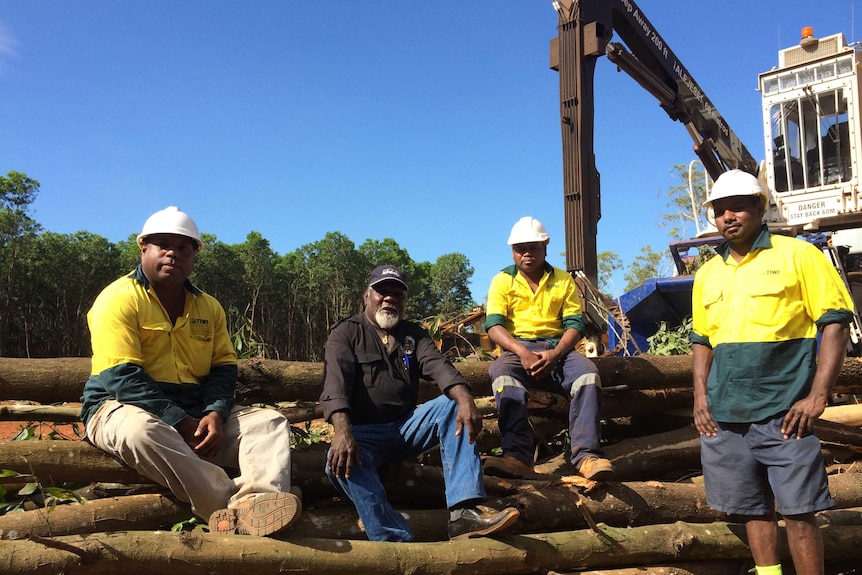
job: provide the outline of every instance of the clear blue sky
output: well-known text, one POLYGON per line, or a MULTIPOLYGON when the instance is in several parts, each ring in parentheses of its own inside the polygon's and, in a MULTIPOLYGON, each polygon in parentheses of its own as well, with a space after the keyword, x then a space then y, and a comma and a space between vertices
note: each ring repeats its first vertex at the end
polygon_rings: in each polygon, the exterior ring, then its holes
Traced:
MULTIPOLYGON (((242 242, 250 231, 259 231, 281 255, 338 230, 359 245, 366 239, 394 238, 416 261, 433 261, 446 252, 464 252, 474 267, 473 296, 482 302, 492 275, 512 260, 505 241, 512 223, 525 214, 542 219, 551 234, 549 261, 564 268, 564 229, 557 73, 549 70, 549 39, 556 35, 557 16, 549 0, 311 1, 85 1, 0 0, 0 173, 21 170, 42 183, 32 216, 47 230, 65 234, 85 229, 117 242, 138 231, 148 214, 174 203, 191 214, 203 230, 228 243, 242 242)), ((639 0, 640 7, 758 161, 764 156, 757 74, 777 65, 777 50, 797 44, 802 26, 813 26, 816 37, 843 32, 850 42, 862 34, 859 0, 730 0, 723 2, 680 0, 639 0)), ((597 247, 616 252, 628 264, 645 244, 664 249, 668 237, 654 224, 665 205, 659 194, 673 184, 670 168, 695 158, 684 126, 670 121, 650 95, 603 58, 597 69, 597 161, 602 179, 602 210, 597 247)))

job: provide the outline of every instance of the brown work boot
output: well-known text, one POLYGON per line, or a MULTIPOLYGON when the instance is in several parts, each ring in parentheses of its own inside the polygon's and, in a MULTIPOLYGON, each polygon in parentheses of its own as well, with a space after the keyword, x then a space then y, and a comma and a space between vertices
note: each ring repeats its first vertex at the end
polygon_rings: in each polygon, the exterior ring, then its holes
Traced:
POLYGON ((525 476, 533 473, 533 467, 528 465, 513 457, 505 455, 501 457, 490 457, 485 460, 484 467, 484 475, 516 479, 519 479, 525 476))
POLYGON ((302 506, 300 498, 294 493, 274 492, 258 494, 238 504, 234 507, 218 510, 212 513, 208 522, 210 533, 229 534, 238 534, 260 536, 266 536, 282 531, 294 523, 300 514, 302 506))
POLYGON ((611 463, 608 459, 591 456, 583 459, 580 464, 577 470, 578 474, 587 479, 595 481, 606 481, 612 479, 613 475, 613 468, 611 463))

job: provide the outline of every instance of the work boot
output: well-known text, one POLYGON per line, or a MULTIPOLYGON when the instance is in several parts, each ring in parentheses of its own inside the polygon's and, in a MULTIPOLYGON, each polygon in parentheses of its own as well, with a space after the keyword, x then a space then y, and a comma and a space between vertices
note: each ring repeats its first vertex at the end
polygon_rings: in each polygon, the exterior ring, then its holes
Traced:
POLYGON ((577 470, 578 474, 587 479, 595 481, 606 481, 612 479, 613 475, 613 468, 611 462, 607 459, 592 456, 584 458, 581 462, 577 470))
POLYGON ((519 511, 512 507, 508 507, 501 511, 494 511, 484 512, 475 507, 451 510, 448 526, 448 537, 453 540, 488 535, 502 531, 514 524, 520 515, 519 511))
POLYGON ((218 510, 212 513, 208 522, 210 532, 222 534, 238 534, 260 536, 267 536, 286 529, 296 521, 300 514, 302 506, 300 498, 294 493, 273 492, 258 494, 243 501, 233 507, 218 510))
POLYGON ((533 474, 533 468, 514 457, 505 455, 501 457, 490 457, 485 460, 483 470, 485 475, 515 479, 519 479, 529 474, 533 474))

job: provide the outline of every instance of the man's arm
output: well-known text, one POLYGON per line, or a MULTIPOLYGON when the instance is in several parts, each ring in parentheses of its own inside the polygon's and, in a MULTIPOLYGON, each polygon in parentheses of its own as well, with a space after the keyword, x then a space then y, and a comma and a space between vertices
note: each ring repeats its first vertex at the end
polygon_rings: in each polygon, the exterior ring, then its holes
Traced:
POLYGON ((337 411, 331 415, 330 422, 333 426, 334 434, 327 457, 327 464, 329 469, 336 477, 349 479, 353 465, 360 465, 360 449, 353 435, 348 411, 337 411))
POLYGON ((350 389, 357 375, 355 371, 354 354, 348 327, 344 322, 334 327, 326 341, 324 353, 324 385, 320 400, 323 405, 325 419, 332 424, 334 435, 327 456, 327 465, 331 473, 340 478, 349 478, 353 465, 360 465, 360 449, 353 436, 350 415, 350 389))
POLYGON ((695 425, 700 434, 716 437, 718 428, 709 411, 707 400, 707 382, 714 356, 713 351, 709 346, 693 342, 692 348, 693 352, 693 389, 694 401, 693 412, 695 425))
POLYGON ((817 420, 824 411, 836 380, 842 367, 850 332, 848 323, 830 323, 825 326, 822 332, 816 371, 809 394, 793 404, 785 416, 782 425, 782 432, 786 440, 795 435, 799 439, 811 433, 817 420))
POLYGON ((221 305, 214 298, 209 298, 205 301, 210 307, 210 314, 213 327, 213 345, 210 372, 201 383, 203 406, 203 415, 200 420, 191 417, 178 423, 176 428, 197 453, 206 456, 213 456, 217 454, 223 441, 223 424, 230 413, 235 401, 235 392, 238 375, 236 355, 227 330, 225 313, 221 305))

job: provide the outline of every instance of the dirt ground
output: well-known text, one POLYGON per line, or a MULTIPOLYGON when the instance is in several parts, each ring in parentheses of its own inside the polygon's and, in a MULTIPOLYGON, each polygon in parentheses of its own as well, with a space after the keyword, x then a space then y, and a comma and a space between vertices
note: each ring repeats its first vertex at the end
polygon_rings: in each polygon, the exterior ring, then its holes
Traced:
MULTIPOLYGON (((75 435, 73 425, 69 424, 58 424, 42 422, 14 421, 0 421, 0 441, 6 441, 14 439, 24 428, 33 427, 37 437, 44 439, 50 439, 49 435, 53 432, 57 434, 54 438, 59 439, 76 440, 81 439, 75 435)), ((12 402, 0 402, 0 404, 8 404, 12 402)), ((78 428, 82 430, 82 425, 78 423, 78 428)), ((64 404, 71 407, 77 404, 64 404)))

